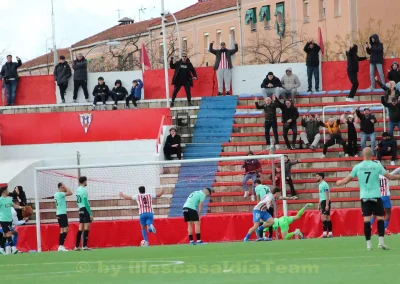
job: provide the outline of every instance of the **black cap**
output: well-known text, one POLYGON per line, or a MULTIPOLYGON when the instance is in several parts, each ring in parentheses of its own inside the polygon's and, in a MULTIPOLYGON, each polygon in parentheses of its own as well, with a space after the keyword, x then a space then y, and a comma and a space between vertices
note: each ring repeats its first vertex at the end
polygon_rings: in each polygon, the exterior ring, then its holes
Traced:
POLYGON ((383 132, 382 137, 390 137, 390 134, 387 132, 383 132))
POLYGON ((273 72, 268 72, 268 75, 274 75, 273 72))
POLYGON ((62 55, 58 58, 61 60, 65 60, 65 57, 66 56, 62 55))
POLYGON ((369 107, 365 107, 364 110, 365 111, 366 110, 370 110, 370 108, 369 107))
POLYGON ((103 77, 99 77, 98 80, 99 81, 104 81, 104 78, 103 77))
POLYGON ((325 176, 325 173, 321 172, 319 172, 315 174, 323 178, 324 180, 325 176))

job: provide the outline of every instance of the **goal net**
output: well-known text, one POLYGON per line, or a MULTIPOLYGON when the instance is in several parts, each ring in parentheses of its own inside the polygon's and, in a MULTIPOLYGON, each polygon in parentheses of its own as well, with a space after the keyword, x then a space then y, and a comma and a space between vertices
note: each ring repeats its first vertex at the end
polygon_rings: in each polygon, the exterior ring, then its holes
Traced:
MULTIPOLYGON (((43 168, 35 168, 34 178, 35 194, 35 202, 34 206, 36 219, 37 231, 38 251, 41 250, 41 224, 57 223, 56 214, 56 204, 53 197, 58 188, 58 184, 62 183, 73 192, 72 196, 67 197, 67 213, 69 222, 76 222, 80 219, 75 196, 75 192, 79 185, 78 178, 86 175, 89 201, 93 215, 96 221, 107 221, 139 219, 139 209, 136 201, 125 200, 118 196, 120 192, 130 196, 138 195, 138 187, 145 186, 146 193, 155 194, 163 190, 163 196, 153 200, 153 205, 155 218, 164 218, 182 216, 182 207, 191 192, 209 187, 214 189, 214 194, 204 202, 202 214, 215 213, 250 212, 256 203, 249 197, 244 197, 243 181, 245 174, 243 167, 245 160, 254 159, 260 161, 261 171, 259 177, 261 181, 272 189, 273 181, 282 182, 276 185, 282 188, 282 195, 286 196, 286 192, 284 171, 279 172, 280 178, 274 178, 275 168, 284 168, 284 160, 283 155, 257 155, 253 156, 245 156, 191 160, 151 162, 147 163, 88 165, 43 168), (234 202, 241 202, 239 206, 235 206, 234 202)), ((245 186, 252 193, 252 181, 250 177, 245 186)), ((286 215, 286 202, 284 202, 283 209, 286 215)))

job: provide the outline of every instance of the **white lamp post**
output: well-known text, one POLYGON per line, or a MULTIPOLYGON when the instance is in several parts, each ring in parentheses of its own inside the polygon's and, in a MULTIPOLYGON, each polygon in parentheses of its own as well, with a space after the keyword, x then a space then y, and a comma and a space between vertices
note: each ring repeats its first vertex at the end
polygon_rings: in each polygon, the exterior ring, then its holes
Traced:
POLYGON ((165 10, 165 15, 166 15, 170 14, 173 18, 175 22, 176 27, 178 35, 179 43, 179 49, 180 59, 182 56, 182 39, 180 34, 180 30, 178 22, 174 14, 171 12, 167 10, 165 10))
POLYGON ((167 107, 169 104, 169 85, 168 66, 167 50, 166 35, 166 30, 165 21, 166 23, 165 17, 164 0, 161 0, 161 16, 162 26, 163 44, 164 60, 165 80, 166 93, 166 97, 167 107))
POLYGON ((111 47, 115 47, 120 45, 121 43, 118 41, 107 41, 109 42, 105 42, 97 44, 90 49, 86 54, 85 57, 95 48, 102 45, 106 45, 111 47))

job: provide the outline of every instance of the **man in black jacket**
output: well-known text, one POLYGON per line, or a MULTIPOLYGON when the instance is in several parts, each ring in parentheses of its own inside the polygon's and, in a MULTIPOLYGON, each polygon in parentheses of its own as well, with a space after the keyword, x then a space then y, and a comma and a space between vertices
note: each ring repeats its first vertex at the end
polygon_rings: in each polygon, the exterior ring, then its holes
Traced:
POLYGON ((370 109, 368 107, 364 108, 364 114, 361 114, 359 105, 356 109, 356 114, 359 119, 360 119, 361 141, 361 147, 363 150, 366 146, 367 137, 368 138, 370 138, 371 142, 371 149, 374 150, 375 146, 376 135, 374 127, 374 125, 377 121, 376 116, 370 113, 370 109))
POLYGON ((277 98, 278 97, 279 99, 279 88, 283 87, 282 86, 280 79, 274 76, 273 72, 269 72, 265 79, 263 81, 261 85, 262 93, 264 99, 268 96, 270 97, 275 94, 277 98))
POLYGON ((274 94, 272 97, 274 101, 269 97, 268 96, 265 100, 265 104, 263 105, 259 105, 258 99, 259 98, 255 97, 255 105, 257 109, 263 109, 265 114, 265 124, 264 122, 265 130, 265 135, 267 147, 268 150, 270 147, 270 131, 271 127, 272 127, 274 135, 276 148, 279 148, 279 139, 277 126, 277 122, 276 109, 279 107, 275 100, 276 97, 274 94))
POLYGON ((175 69, 174 75, 171 83, 175 86, 171 102, 170 107, 174 107, 174 102, 178 93, 182 86, 185 88, 188 104, 190 106, 192 106, 191 101, 191 88, 193 85, 193 80, 197 80, 197 75, 196 71, 187 56, 187 54, 183 54, 182 59, 175 63, 174 64, 173 57, 171 57, 170 66, 171 69, 175 69))
POLYGON ((387 75, 389 81, 393 81, 396 83, 396 87, 399 92, 400 90, 400 73, 398 61, 397 63, 396 61, 392 63, 391 70, 389 70, 388 75, 388 77, 387 75))
POLYGON ((128 92, 125 87, 122 86, 122 82, 121 80, 117 80, 116 79, 114 88, 109 92, 109 96, 110 94, 114 101, 114 103, 113 110, 117 110, 117 105, 119 100, 123 100, 127 97, 128 93, 128 92))
POLYGON ((348 77, 351 83, 352 83, 352 87, 350 92, 346 101, 350 102, 354 102, 354 97, 356 93, 359 86, 358 77, 359 65, 358 61, 362 61, 368 59, 365 57, 359 57, 357 53, 358 53, 358 46, 355 44, 350 44, 349 50, 347 52, 346 50, 347 62, 347 69, 348 77))
POLYGON ((164 148, 164 153, 166 160, 172 160, 171 155, 173 154, 177 154, 178 159, 181 160, 181 136, 176 133, 176 129, 171 127, 170 131, 170 135, 167 136, 164 148))
POLYGON ((22 64, 22 63, 21 59, 17 56, 17 62, 12 62, 12 55, 8 55, 7 58, 7 62, 2 66, 1 73, 2 80, 6 87, 7 97, 7 106, 11 106, 15 105, 16 93, 17 88, 18 84, 18 78, 19 78, 17 70, 22 64))
POLYGON ((75 104, 76 102, 79 88, 82 87, 86 101, 88 102, 89 100, 89 95, 87 87, 88 72, 87 69, 87 61, 84 56, 80 52, 77 57, 73 62, 72 67, 74 70, 74 89, 73 100, 75 104))
POLYGON ((382 133, 383 140, 375 147, 375 151, 377 151, 377 158, 380 162, 383 156, 391 156, 391 161, 390 165, 394 167, 397 155, 397 143, 395 139, 387 132, 382 133))
POLYGON ((385 83, 385 79, 383 71, 384 55, 384 48, 382 43, 380 42, 379 37, 377 34, 373 34, 369 39, 369 44, 367 41, 365 48, 366 52, 371 56, 370 59, 370 77, 371 85, 370 89, 372 90, 375 89, 375 79, 374 81, 375 74, 375 70, 378 69, 379 77, 380 75, 381 82, 385 83))
POLYGON ((394 96, 390 98, 389 98, 388 94, 384 96, 381 96, 381 102, 389 111, 389 135, 392 136, 395 128, 396 126, 400 132, 400 103, 398 102, 398 98, 394 96), (390 99, 390 104, 388 101, 390 99))
POLYGON ((300 133, 301 140, 303 141, 306 147, 312 149, 312 150, 316 149, 320 141, 320 136, 321 138, 320 131, 320 118, 316 115, 309 115, 307 120, 306 116, 303 116, 301 123, 301 124, 304 128, 305 131, 300 133))
POLYGON ((307 71, 308 81, 308 92, 312 92, 312 77, 314 74, 315 82, 315 89, 318 93, 319 89, 319 53, 321 49, 319 45, 315 44, 313 40, 309 40, 305 46, 304 49, 307 55, 306 60, 307 71))
POLYGON ((98 101, 101 100, 103 104, 103 110, 106 110, 106 100, 108 97, 110 91, 108 86, 105 84, 104 79, 103 77, 99 77, 98 80, 98 85, 95 86, 92 95, 93 93, 94 98, 92 111, 96 110, 96 106, 98 101))
POLYGON ((276 100, 277 104, 278 104, 282 111, 283 134, 284 139, 288 150, 293 150, 297 149, 295 147, 297 135, 297 126, 296 121, 299 117, 299 113, 297 109, 292 103, 289 99, 284 101, 286 102, 282 103, 277 99, 276 100), (292 132, 292 144, 291 146, 288 137, 288 133, 291 128, 292 132))
POLYGON ((62 99, 62 103, 65 103, 65 97, 66 91, 68 87, 68 81, 72 74, 71 68, 66 60, 64 55, 59 56, 59 64, 55 67, 54 74, 54 78, 56 83, 59 87, 61 99, 62 99))
POLYGON ((235 41, 235 49, 231 50, 226 48, 226 44, 222 41, 220 45, 221 48, 218 50, 213 49, 214 41, 210 43, 209 49, 210 53, 216 55, 216 59, 214 67, 214 71, 215 69, 218 83, 218 96, 221 96, 223 93, 224 81, 225 83, 225 87, 226 95, 231 95, 230 91, 231 85, 233 64, 232 63, 232 57, 238 50, 238 45, 235 41))

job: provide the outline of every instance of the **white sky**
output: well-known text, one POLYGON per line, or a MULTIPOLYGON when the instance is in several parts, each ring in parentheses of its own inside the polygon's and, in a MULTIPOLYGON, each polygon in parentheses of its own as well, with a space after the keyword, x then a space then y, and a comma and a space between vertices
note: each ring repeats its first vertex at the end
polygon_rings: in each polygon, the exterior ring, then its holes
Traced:
MULTIPOLYGON (((134 18, 137 22, 139 19, 139 8, 146 8, 145 13, 141 13, 141 20, 153 18, 160 16, 161 6, 161 0, 54 0, 54 7, 56 30, 56 40, 57 48, 67 47, 83 39, 116 25, 118 20, 118 2, 121 18, 126 17, 134 18)), ((29 60, 46 53, 46 39, 51 38, 52 34, 51 17, 51 0, 0 0, 0 51, 6 48, 7 52, 14 56, 20 56, 23 61, 29 60)), ((165 9, 175 12, 198 2, 198 0, 165 0, 165 9)), ((48 48, 52 48, 52 40, 48 40, 48 48)))

